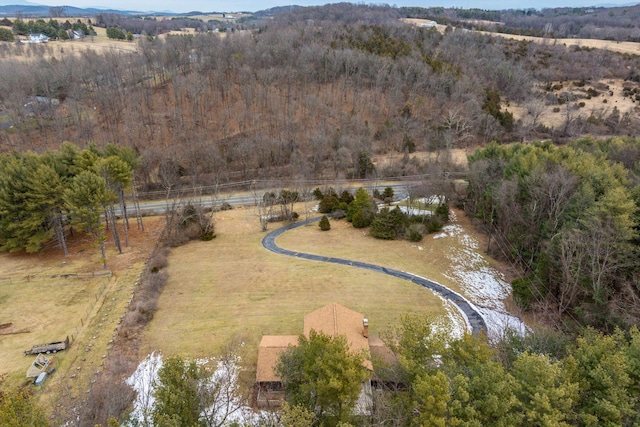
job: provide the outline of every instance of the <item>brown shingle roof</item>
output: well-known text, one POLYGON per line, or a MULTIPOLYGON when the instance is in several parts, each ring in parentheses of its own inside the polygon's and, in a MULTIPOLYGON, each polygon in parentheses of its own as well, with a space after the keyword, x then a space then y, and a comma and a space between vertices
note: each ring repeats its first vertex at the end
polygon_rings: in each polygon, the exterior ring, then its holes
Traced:
MULTIPOLYGON (((363 335, 363 324, 364 316, 337 303, 331 303, 304 316, 304 335, 308 338, 312 329, 333 337, 340 335, 345 335, 351 352, 369 351, 369 339, 363 335)), ((298 336, 263 336, 258 351, 258 358, 256 376, 256 382, 279 382, 280 378, 276 376, 274 369, 280 355, 290 345, 298 345, 298 336)), ((368 357, 362 363, 367 369, 372 370, 372 364, 368 357)))
POLYGON ((298 345, 298 335, 269 336, 263 336, 258 349, 258 357, 256 373, 256 382, 279 382, 280 378, 275 374, 274 369, 280 355, 284 351, 290 346, 294 346, 298 345))
POLYGON ((332 303, 306 315, 304 319, 304 335, 308 337, 312 329, 330 336, 344 335, 349 343, 350 351, 357 352, 364 350, 369 351, 368 339, 363 334, 363 324, 364 316, 337 303, 332 303))

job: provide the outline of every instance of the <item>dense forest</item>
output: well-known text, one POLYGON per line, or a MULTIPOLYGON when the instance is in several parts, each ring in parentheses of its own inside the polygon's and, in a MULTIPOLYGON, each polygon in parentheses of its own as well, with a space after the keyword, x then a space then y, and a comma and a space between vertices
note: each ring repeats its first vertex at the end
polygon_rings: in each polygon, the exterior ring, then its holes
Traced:
MULTIPOLYGON (((532 333, 531 341, 506 340, 492 345, 473 337, 424 349, 414 343, 436 332, 407 323, 394 335, 400 364, 387 381, 400 387, 382 395, 378 422, 393 416, 393 425, 545 425, 630 425, 638 419, 638 333, 634 327, 640 319, 639 231, 640 227, 640 140, 632 137, 640 130, 638 107, 622 113, 617 107, 594 110, 586 117, 577 113, 581 107, 570 88, 582 88, 590 99, 610 92, 607 81, 624 81, 624 96, 634 104, 640 101, 640 56, 587 48, 512 40, 459 28, 490 25, 472 20, 501 21, 494 30, 544 35, 638 39, 636 8, 490 12, 337 4, 259 14, 220 36, 207 24, 189 21, 200 30, 192 35, 163 35, 155 21, 106 14, 92 23, 148 35, 135 40, 136 50, 83 51, 75 55, 61 55, 52 46, 0 43, 0 250, 40 250, 56 243, 62 250, 69 223, 105 240, 104 220, 115 232, 116 210, 135 179, 140 194, 161 190, 164 194, 237 181, 277 179, 283 182, 417 176, 426 181, 422 191, 436 191, 448 197, 447 202, 465 210, 487 234, 489 252, 512 265, 518 276, 513 282, 515 302, 534 319, 568 335, 546 341, 532 333), (406 17, 434 19, 449 26, 441 30, 402 23, 406 17), (448 173, 462 172, 469 183, 465 194, 454 191, 448 173), (467 168, 450 161, 453 148, 472 151, 467 168), (543 109, 554 109, 560 119, 556 126, 540 121, 543 109), (532 388, 531 371, 547 381, 532 388)), ((378 238, 422 239, 406 220, 385 209, 366 223, 378 238)), ((322 194, 319 200, 343 202, 341 194, 322 194)), ((363 206, 371 204, 366 194, 361 196, 363 206)), ((107 421, 97 415, 91 423, 107 421)))
POLYGON ((545 91, 553 82, 570 80, 598 82, 603 78, 631 78, 639 58, 612 53, 514 41, 457 30, 443 32, 401 24, 397 9, 333 4, 322 8, 302 8, 267 20, 253 31, 239 31, 229 35, 203 34, 139 40, 136 53, 113 50, 103 55, 88 51, 76 56, 46 60, 48 46, 5 45, 5 56, 10 50, 32 60, 4 61, 0 64, 3 117, 14 125, 0 131, 0 146, 6 150, 45 150, 68 140, 80 145, 92 141, 100 147, 109 142, 133 148, 140 154, 139 181, 149 188, 162 188, 161 171, 175 170, 192 186, 234 179, 261 178, 276 172, 280 176, 315 178, 360 177, 366 172, 357 168, 361 157, 398 153, 401 159, 386 170, 371 172, 383 175, 415 174, 424 171, 425 165, 410 159, 412 151, 444 152, 448 149, 489 142, 549 138, 559 141, 585 133, 610 135, 632 133, 638 128, 637 116, 610 111, 584 119, 577 116, 573 104, 545 91), (563 124, 552 128, 536 122, 537 104, 558 106, 563 124), (521 118, 513 118, 509 105, 525 105, 532 112, 521 118), (37 95, 36 108, 24 108, 37 95))

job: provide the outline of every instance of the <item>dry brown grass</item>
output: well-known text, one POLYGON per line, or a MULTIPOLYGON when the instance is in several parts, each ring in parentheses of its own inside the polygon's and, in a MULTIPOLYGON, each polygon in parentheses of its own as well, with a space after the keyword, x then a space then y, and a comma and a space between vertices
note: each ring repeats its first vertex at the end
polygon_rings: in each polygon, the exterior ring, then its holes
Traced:
MULTIPOLYGON (((551 128, 558 128, 564 125, 567 117, 566 112, 567 105, 572 108, 571 116, 580 117, 585 120, 591 116, 596 117, 600 120, 606 119, 612 112, 614 107, 618 109, 621 115, 627 114, 636 118, 640 116, 640 107, 628 97, 623 96, 624 85, 633 87, 638 85, 633 82, 626 82, 621 79, 603 79, 598 82, 591 82, 583 87, 576 87, 572 81, 556 82, 562 84, 563 88, 552 92, 560 97, 563 93, 572 94, 576 99, 564 105, 546 105, 539 119, 540 123, 551 128), (608 86, 608 90, 599 89, 600 95, 587 99, 586 94, 587 89, 599 86, 608 86), (575 109, 576 104, 583 103, 583 107, 575 109)), ((512 113, 516 120, 526 118, 528 114, 525 106, 513 103, 502 106, 512 113)), ((540 89, 541 94, 546 93, 540 89)))
MULTIPOLYGON (((398 320, 403 313, 416 312, 439 315, 445 313, 440 300, 429 291, 414 284, 362 269, 297 259, 267 252, 261 245, 262 234, 254 210, 246 208, 217 213, 216 239, 210 242, 194 242, 171 251, 169 262, 169 280, 158 304, 159 310, 145 331, 141 357, 149 352, 159 350, 168 355, 180 354, 194 357, 211 356, 233 341, 245 342, 245 360, 250 366, 255 360, 259 340, 263 334, 296 334, 302 332, 302 322, 305 314, 330 302, 336 302, 365 314, 370 320, 371 333, 379 333, 398 320)), ((381 241, 370 238, 344 221, 332 221, 332 231, 322 233, 316 224, 286 233, 278 239, 278 244, 286 248, 370 262, 420 274, 457 289, 457 285, 443 275, 449 262, 443 255, 443 239, 434 239, 428 235, 419 245, 404 241, 381 241)), ((462 215, 458 214, 460 225, 469 226, 462 215)), ((271 224, 270 229, 277 228, 279 224, 271 224)))
POLYGON ((83 237, 78 236, 69 242, 71 255, 65 258, 60 250, 54 249, 38 254, 0 254, 0 324, 12 323, 11 327, 2 329, 0 333, 24 332, 0 336, 0 374, 7 374, 10 386, 26 384, 25 373, 34 356, 24 356, 23 352, 35 344, 64 340, 66 336, 74 339, 69 350, 57 354, 56 372, 44 383, 37 397, 46 405, 64 395, 79 397, 86 391, 96 371, 101 370, 115 331, 124 313, 138 276, 163 224, 162 219, 146 218, 144 233, 133 228, 130 233, 130 247, 124 249, 124 254, 118 254, 112 244, 108 244, 107 256, 109 267, 113 272, 113 277, 61 277, 65 275, 83 274, 88 276, 102 267, 97 249, 83 237))
MULTIPOLYGON (((640 55, 640 43, 632 42, 621 42, 605 40, 573 38, 548 38, 509 34, 493 32, 477 31, 478 33, 518 40, 525 40, 543 44, 558 44, 568 46, 590 47, 591 48, 604 49, 616 52, 640 55)), ((431 21, 429 20, 414 18, 404 18, 400 20, 408 24, 417 26, 431 21)), ((475 22, 487 24, 496 24, 496 22, 475 20, 466 20, 469 22, 475 22)), ((438 24, 436 28, 442 32, 446 29, 446 26, 438 24)))

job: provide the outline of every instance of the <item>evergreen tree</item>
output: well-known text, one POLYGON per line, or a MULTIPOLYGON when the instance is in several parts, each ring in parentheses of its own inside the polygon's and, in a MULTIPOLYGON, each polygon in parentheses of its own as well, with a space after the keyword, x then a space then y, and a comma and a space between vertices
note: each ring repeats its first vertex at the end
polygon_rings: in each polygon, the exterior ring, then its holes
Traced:
POLYGON ((158 382, 153 393, 155 400, 152 417, 155 426, 173 426, 196 427, 201 425, 199 421, 201 411, 198 392, 198 385, 200 378, 199 369, 195 361, 186 363, 181 357, 173 357, 165 359, 161 368, 158 372, 158 382))
POLYGON ((364 188, 360 187, 356 192, 354 200, 349 204, 346 217, 347 221, 352 222, 355 228, 361 228, 368 227, 373 219, 373 217, 377 210, 377 207, 374 201, 364 188))
POLYGON ((0 390, 0 425, 4 426, 19 427, 48 427, 49 425, 46 415, 42 409, 38 406, 27 390, 0 390))
POLYGON ((308 340, 304 335, 299 336, 299 346, 291 347, 282 353, 275 369, 281 379, 285 392, 287 402, 292 406, 300 405, 315 415, 314 424, 335 425, 339 422, 348 422, 351 418, 353 408, 357 400, 364 380, 370 375, 363 365, 364 355, 350 353, 346 338, 342 336, 333 337, 311 330, 308 340))
POLYGON ((329 221, 326 215, 323 215, 319 222, 319 227, 322 231, 326 231, 330 230, 331 226, 329 221))
POLYGON ((100 248, 104 268, 107 268, 105 243, 106 239, 104 226, 101 218, 104 205, 107 203, 108 195, 104 180, 91 171, 83 171, 69 182, 67 188, 64 193, 64 200, 73 224, 78 226, 86 232, 93 236, 100 248))

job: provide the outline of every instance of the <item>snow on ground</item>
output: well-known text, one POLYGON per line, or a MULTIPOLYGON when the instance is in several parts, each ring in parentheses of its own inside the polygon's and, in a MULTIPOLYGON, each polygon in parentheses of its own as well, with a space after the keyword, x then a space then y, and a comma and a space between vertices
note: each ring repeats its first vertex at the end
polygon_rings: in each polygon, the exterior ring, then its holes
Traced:
POLYGON ((406 206, 398 205, 396 205, 402 212, 408 215, 416 216, 420 215, 422 216, 431 215, 434 213, 430 210, 420 209, 406 206))
MULTIPOLYGON (((266 414, 255 412, 242 401, 239 394, 238 376, 240 372, 239 364, 240 360, 236 355, 228 358, 217 360, 213 358, 195 360, 199 366, 215 363, 215 368, 210 378, 206 378, 202 386, 209 391, 212 403, 210 407, 206 408, 201 415, 202 417, 215 422, 214 426, 223 421, 223 425, 258 425, 260 420, 266 414)), ((153 396, 154 390, 158 383, 158 372, 162 366, 162 355, 154 352, 148 355, 138 366, 135 372, 125 382, 132 387, 137 394, 133 410, 128 421, 122 424, 126 427, 132 427, 136 425, 142 425, 153 426, 152 415, 155 400, 153 396)))
POLYGON ((469 327, 468 323, 466 319, 452 302, 438 295, 442 301, 447 314, 445 324, 441 325, 453 339, 461 339, 469 327))
POLYGON ((450 217, 452 224, 445 226, 440 233, 433 236, 434 239, 456 239, 457 245, 450 247, 445 255, 451 261, 451 268, 444 275, 459 284, 463 294, 471 303, 475 305, 487 324, 489 338, 495 340, 500 339, 508 328, 522 334, 526 333, 527 326, 518 318, 508 313, 503 301, 510 295, 512 290, 510 284, 505 281, 503 275, 489 265, 482 255, 478 253, 479 243, 475 238, 465 233, 464 229, 455 223, 457 219, 453 213, 450 217))
MULTIPOLYGON (((137 420, 139 425, 151 425, 151 413, 155 400, 153 396, 153 391, 156 385, 159 370, 162 366, 162 358, 161 354, 155 352, 148 355, 138 366, 135 372, 125 382, 134 389, 137 394, 134 403, 134 408, 130 416, 130 420, 137 420)), ((131 423, 122 424, 127 427, 133 424, 131 423)))

